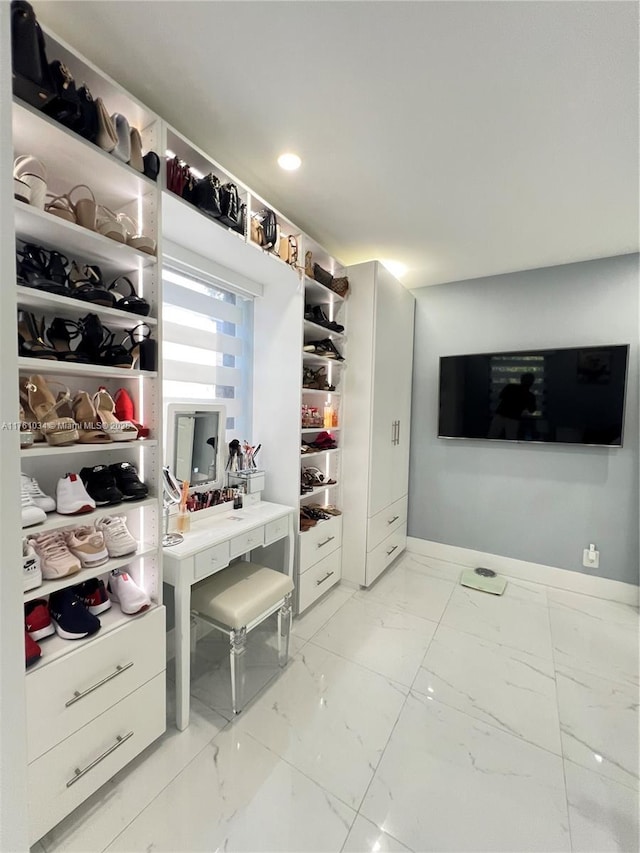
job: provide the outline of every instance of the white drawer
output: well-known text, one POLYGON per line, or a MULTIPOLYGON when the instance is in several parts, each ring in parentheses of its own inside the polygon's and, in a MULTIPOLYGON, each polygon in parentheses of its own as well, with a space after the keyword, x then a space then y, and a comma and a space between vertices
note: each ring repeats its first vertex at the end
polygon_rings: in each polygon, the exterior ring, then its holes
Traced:
MULTIPOLYGON (((166 668, 165 607, 159 607, 102 637, 98 636, 80 649, 28 674, 26 678, 27 734, 28 760, 32 761, 98 716, 166 668)), ((41 642, 46 656, 46 639, 41 642)))
POLYGON ((230 553, 229 542, 227 541, 220 544, 202 551, 196 554, 194 560, 194 578, 198 579, 206 577, 228 566, 230 558, 230 553))
POLYGON ((165 676, 163 672, 28 766, 28 798, 30 843, 33 844, 163 733, 166 726, 165 699, 166 695, 165 676))
POLYGON ((298 578, 298 613, 303 612, 317 599, 341 579, 341 570, 342 550, 338 549, 317 563, 298 578))
POLYGON ((234 558, 264 544, 264 526, 260 526, 246 533, 233 538, 229 541, 230 553, 230 558, 234 558))
POLYGON ((342 532, 342 516, 337 516, 325 521, 321 521, 314 527, 300 534, 300 549, 299 574, 303 573, 320 560, 324 558, 341 546, 342 532))
POLYGON ((289 516, 284 516, 286 517, 269 522, 265 525, 264 540, 264 544, 268 545, 283 538, 288 534, 289 524, 289 516))
POLYGON ((408 496, 405 496, 380 512, 368 519, 367 544, 367 550, 371 551, 377 547, 386 537, 406 523, 407 519, 408 496))
POLYGON ((365 574, 365 585, 368 586, 406 549, 406 521, 401 528, 395 531, 382 542, 372 551, 367 554, 365 574))

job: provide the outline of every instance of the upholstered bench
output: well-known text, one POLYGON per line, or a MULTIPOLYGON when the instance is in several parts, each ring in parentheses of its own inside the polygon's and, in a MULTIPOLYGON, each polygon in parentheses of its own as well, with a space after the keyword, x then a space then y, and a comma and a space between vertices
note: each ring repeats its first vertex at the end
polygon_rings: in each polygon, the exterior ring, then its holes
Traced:
POLYGON ((216 573, 191 588, 191 607, 194 615, 230 637, 230 652, 232 704, 234 714, 240 714, 244 701, 244 657, 247 634, 277 610, 278 614, 278 654, 280 666, 285 666, 288 660, 289 638, 291 623, 291 595, 295 585, 287 574, 250 562, 238 562, 216 573))

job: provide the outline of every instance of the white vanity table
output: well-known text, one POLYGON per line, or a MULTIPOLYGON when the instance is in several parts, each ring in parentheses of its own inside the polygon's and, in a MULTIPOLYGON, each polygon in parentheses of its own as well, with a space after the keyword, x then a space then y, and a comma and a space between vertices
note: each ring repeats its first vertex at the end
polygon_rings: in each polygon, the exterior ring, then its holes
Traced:
POLYGON ((268 502, 260 502, 240 510, 227 509, 218 514, 192 521, 191 530, 185 534, 183 543, 163 549, 164 582, 174 587, 175 603, 176 697, 176 726, 183 731, 189 724, 190 690, 190 664, 191 588, 194 584, 227 567, 232 559, 248 554, 254 549, 285 539, 285 554, 283 570, 293 577, 294 537, 294 508, 268 502))

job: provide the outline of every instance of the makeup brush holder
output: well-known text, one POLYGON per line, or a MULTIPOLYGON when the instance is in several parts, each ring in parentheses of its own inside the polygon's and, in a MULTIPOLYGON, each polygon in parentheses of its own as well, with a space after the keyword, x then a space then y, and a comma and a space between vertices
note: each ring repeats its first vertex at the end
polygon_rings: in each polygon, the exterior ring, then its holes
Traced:
POLYGON ((265 470, 252 469, 248 470, 240 471, 228 474, 229 485, 233 487, 243 486, 245 494, 250 495, 261 493, 265 487, 265 470))

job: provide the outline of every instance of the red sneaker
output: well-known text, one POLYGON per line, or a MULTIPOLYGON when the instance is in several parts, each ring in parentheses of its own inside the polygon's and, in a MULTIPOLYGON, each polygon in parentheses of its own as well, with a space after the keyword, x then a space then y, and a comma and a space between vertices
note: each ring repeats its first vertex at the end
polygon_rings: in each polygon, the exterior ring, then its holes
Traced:
POLYGON ((36 599, 25 604, 25 629, 31 640, 36 641, 40 640, 55 633, 55 629, 51 621, 47 602, 42 599, 36 599))
POLYGON ((25 630, 25 663, 27 668, 36 662, 41 656, 42 652, 39 646, 29 635, 25 630))
POLYGON ((118 420, 123 421, 129 421, 134 424, 138 431, 138 438, 145 438, 149 436, 149 428, 143 426, 136 421, 135 416, 135 408, 133 400, 126 389, 120 387, 117 391, 114 397, 115 407, 115 414, 118 420))

